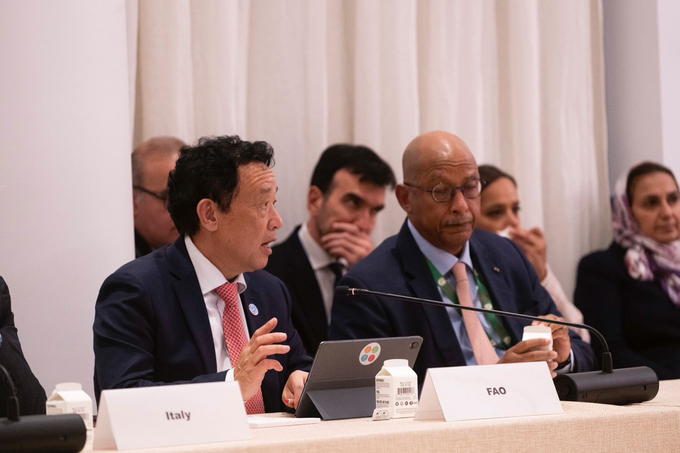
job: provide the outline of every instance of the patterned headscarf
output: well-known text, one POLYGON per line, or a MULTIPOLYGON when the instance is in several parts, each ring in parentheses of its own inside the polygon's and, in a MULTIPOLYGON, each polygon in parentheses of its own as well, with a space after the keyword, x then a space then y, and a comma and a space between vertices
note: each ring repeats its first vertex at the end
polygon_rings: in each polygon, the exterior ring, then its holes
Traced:
POLYGON ((680 239, 668 244, 663 244, 643 235, 633 214, 626 192, 627 175, 623 175, 616 183, 615 192, 612 201, 612 218, 614 241, 628 250, 625 255, 625 262, 629 275, 636 280, 647 281, 659 279, 664 290, 676 305, 680 305, 680 239))

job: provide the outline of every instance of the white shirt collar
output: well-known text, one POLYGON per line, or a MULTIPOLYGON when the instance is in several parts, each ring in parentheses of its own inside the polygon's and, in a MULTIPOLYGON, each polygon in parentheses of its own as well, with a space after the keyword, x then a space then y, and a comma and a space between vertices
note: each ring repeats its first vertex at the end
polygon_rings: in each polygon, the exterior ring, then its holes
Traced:
MULTIPOLYGON (((460 260, 456 256, 434 246, 430 243, 420 234, 408 219, 407 224, 420 250, 442 275, 444 275, 451 270, 454 264, 460 260)), ((473 269, 469 247, 469 241, 467 241, 464 246, 460 259, 464 263, 471 269, 473 269)))
MULTIPOLYGON (((217 267, 208 260, 197 248, 188 235, 184 235, 184 239, 187 250, 197 276, 203 296, 213 291, 218 287, 227 282, 227 280, 217 267)), ((243 293, 247 287, 243 274, 241 273, 234 279, 233 283, 236 283, 239 294, 243 293)))
POLYGON ((336 261, 333 257, 324 250, 312 237, 309 231, 306 223, 303 223, 298 233, 299 239, 306 254, 313 270, 317 270, 325 268, 330 264, 336 261))

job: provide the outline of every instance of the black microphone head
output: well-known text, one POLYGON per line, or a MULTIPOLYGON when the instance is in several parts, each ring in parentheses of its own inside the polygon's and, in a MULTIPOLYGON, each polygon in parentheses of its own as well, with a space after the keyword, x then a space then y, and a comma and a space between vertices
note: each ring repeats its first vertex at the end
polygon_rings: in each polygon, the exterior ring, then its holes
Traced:
POLYGON ((651 400, 656 396, 659 389, 659 381, 655 372, 650 367, 643 366, 639 367, 615 369, 609 373, 600 371, 569 373, 556 376, 553 381, 559 397, 563 401, 575 401, 622 405, 637 403, 651 400))
POLYGON ((347 286, 337 286, 335 289, 335 295, 338 296, 347 297, 345 296, 350 296, 351 294, 350 288, 347 286))

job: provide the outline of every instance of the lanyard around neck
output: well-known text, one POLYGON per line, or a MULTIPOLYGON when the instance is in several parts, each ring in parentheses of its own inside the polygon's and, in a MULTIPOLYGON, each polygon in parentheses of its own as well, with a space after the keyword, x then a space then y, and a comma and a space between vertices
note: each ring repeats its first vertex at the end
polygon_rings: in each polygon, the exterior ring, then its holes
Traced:
MULTIPOLYGON (((483 313, 484 317, 495 333, 501 340, 500 344, 484 329, 491 343, 495 348, 502 349, 506 349, 510 347, 512 340, 500 320, 495 314, 489 313, 483 313)), ((446 297, 456 305, 460 305, 457 294, 446 278, 442 275, 429 259, 427 259, 428 266, 435 281, 446 297)), ((477 296, 482 304, 482 307, 489 310, 494 309, 489 293, 476 270, 472 268, 473 277, 478 290, 477 296)))

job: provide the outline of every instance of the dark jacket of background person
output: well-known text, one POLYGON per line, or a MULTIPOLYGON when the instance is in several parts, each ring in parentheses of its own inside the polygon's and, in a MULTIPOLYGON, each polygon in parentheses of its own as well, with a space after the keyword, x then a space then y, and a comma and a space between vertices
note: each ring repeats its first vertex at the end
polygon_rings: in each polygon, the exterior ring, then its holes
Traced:
MULTIPOLYGON (((0 364, 6 368, 11 376, 17 391, 20 407, 20 415, 26 415, 45 414, 46 393, 37 379, 33 374, 23 354, 14 320, 14 316, 11 309, 11 301, 8 287, 2 277, 0 277, 0 333, 2 337, 2 343, 0 347, 0 364)), ((7 385, 0 385, 0 417, 7 417, 7 407, 8 389, 7 385)), ((2 372, 0 379, 4 384, 5 378, 2 372)))
MULTIPOLYGON (((577 306, 582 312, 586 323, 601 331, 608 342, 613 358, 614 368, 641 366, 648 366, 654 370, 660 379, 680 379, 680 307, 674 304, 657 279, 650 281, 635 280, 628 274, 624 261, 626 249, 613 242, 607 250, 598 251, 584 257, 579 264, 577 282, 574 299, 577 306)), ((602 348, 596 340, 591 343, 599 360, 602 348)))
POLYGON ((318 348, 319 343, 328 339, 328 329, 325 310, 320 288, 313 269, 298 237, 299 225, 286 240, 273 248, 273 252, 265 269, 284 281, 290 293, 292 301, 292 321, 303 342, 306 351, 311 355, 315 355, 318 348))

